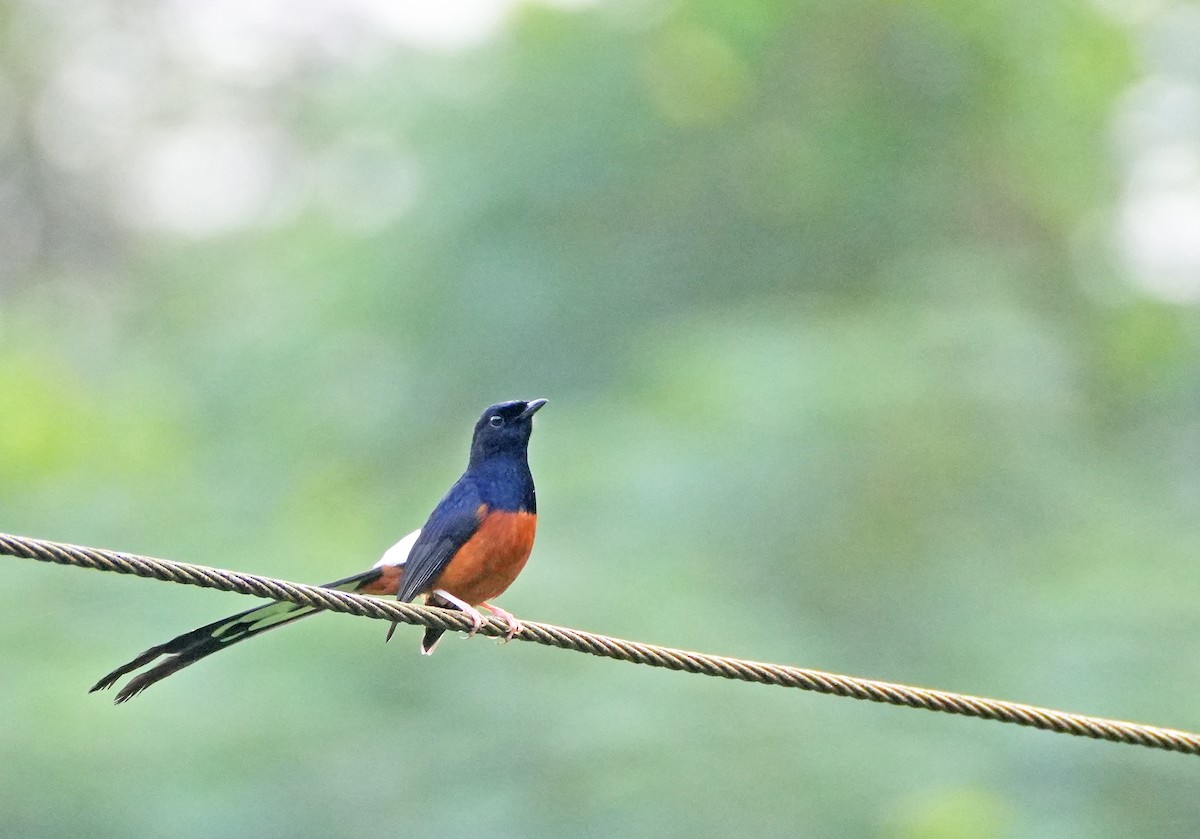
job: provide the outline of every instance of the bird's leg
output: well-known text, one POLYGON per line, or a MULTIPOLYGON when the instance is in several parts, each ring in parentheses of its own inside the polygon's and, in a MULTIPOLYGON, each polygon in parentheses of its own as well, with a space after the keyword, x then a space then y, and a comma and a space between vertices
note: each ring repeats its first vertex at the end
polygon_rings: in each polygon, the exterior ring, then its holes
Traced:
POLYGON ((504 609, 489 603, 485 602, 480 605, 486 608, 498 617, 505 621, 509 627, 504 637, 505 642, 511 641, 513 637, 524 629, 524 625, 512 614, 504 609))
POLYGON ((472 627, 468 633, 468 638, 474 636, 484 624, 485 620, 481 613, 471 605, 441 589, 436 589, 431 593, 451 604, 469 616, 472 622, 472 627))

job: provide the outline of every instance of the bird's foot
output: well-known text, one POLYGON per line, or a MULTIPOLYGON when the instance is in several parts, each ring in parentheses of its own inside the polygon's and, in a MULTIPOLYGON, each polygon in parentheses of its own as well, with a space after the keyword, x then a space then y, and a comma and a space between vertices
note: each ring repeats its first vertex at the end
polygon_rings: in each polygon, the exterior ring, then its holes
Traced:
POLYGON ((525 629, 524 625, 511 613, 504 609, 486 602, 481 604, 497 617, 508 623, 508 629, 503 637, 505 643, 509 642, 519 633, 525 629))
POLYGON ((481 613, 471 605, 441 589, 435 589, 433 593, 466 614, 472 622, 472 626, 467 635, 468 638, 473 637, 484 625, 485 619, 481 613))

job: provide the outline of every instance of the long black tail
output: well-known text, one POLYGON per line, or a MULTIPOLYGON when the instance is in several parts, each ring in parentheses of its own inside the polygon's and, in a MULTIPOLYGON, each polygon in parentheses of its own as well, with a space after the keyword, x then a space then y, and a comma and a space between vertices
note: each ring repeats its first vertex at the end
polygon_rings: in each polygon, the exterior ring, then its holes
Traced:
MULTIPOLYGON (((89 692, 111 688, 122 677, 166 655, 167 659, 130 680, 116 695, 115 703, 123 703, 160 680, 216 652, 266 631, 323 611, 317 607, 299 605, 285 601, 274 601, 265 605, 248 610, 185 633, 163 644, 150 648, 134 659, 103 677, 89 692)), ((344 591, 357 590, 377 580, 383 573, 378 567, 328 584, 322 587, 344 591)))

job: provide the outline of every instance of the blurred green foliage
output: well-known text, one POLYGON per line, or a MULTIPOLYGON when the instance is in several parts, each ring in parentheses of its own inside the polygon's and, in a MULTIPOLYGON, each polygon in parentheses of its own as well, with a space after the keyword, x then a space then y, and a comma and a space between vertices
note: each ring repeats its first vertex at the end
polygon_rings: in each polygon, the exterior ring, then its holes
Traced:
MULTIPOLYGON (((1116 101, 1136 75, 1133 32, 1082 0, 816 3, 614 0, 574 10, 519 5, 496 36, 469 50, 440 52, 362 36, 370 49, 319 49, 302 38, 278 71, 211 73, 174 39, 183 5, 0 3, 0 196, 0 529, 314 582, 363 568, 421 520, 462 467, 474 416, 496 399, 549 396, 531 448, 542 526, 532 564, 502 602, 518 615, 651 641, 1199 729, 1200 562, 1200 332, 1194 307, 1152 299, 1129 282, 1109 240, 1118 178, 1108 138, 1116 101), (249 213, 205 230, 158 221, 150 139, 187 123, 194 110, 263 132, 270 176, 249 213)), ((994 837, 1193 836, 1200 817, 1190 759, 962 720, 633 668, 537 648, 449 638, 431 660, 417 656, 415 629, 385 648, 375 623, 323 616, 203 662, 117 710, 85 688, 138 650, 247 604, 239 597, 5 559, 0 597, 0 834, 17 837, 349 836, 384 831, 505 836, 765 836, 994 837)), ((188 191, 161 198, 203 229, 203 191, 218 176, 199 167, 188 191)))

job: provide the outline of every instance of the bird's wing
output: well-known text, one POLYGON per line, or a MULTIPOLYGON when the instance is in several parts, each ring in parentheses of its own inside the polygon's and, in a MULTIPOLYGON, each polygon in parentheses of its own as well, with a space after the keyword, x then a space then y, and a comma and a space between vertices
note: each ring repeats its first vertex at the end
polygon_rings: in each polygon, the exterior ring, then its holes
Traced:
POLYGON ((399 600, 406 602, 427 591, 458 551, 476 532, 487 510, 474 483, 464 476, 451 489, 435 508, 412 547, 405 565, 404 576, 398 595, 399 600))

